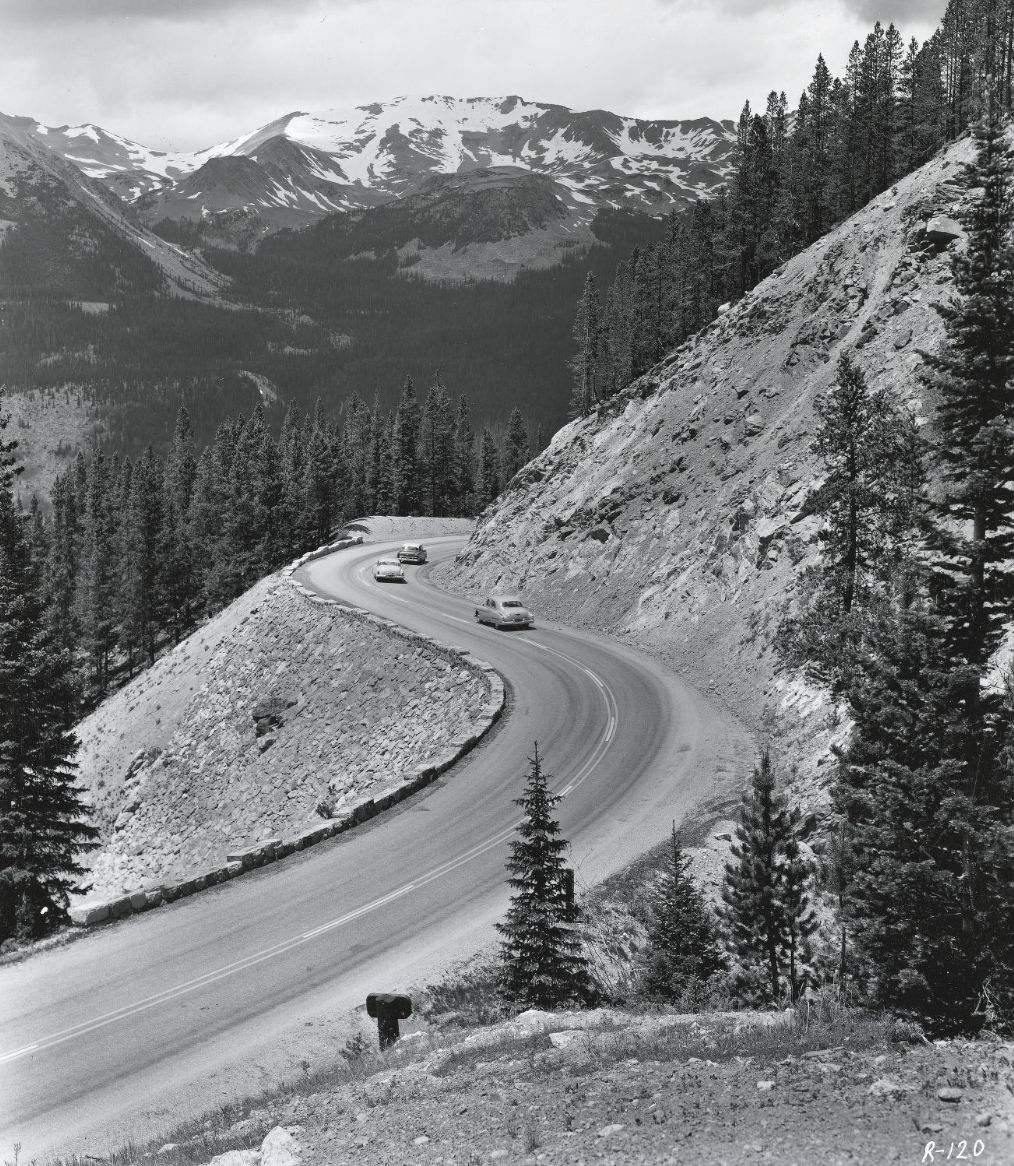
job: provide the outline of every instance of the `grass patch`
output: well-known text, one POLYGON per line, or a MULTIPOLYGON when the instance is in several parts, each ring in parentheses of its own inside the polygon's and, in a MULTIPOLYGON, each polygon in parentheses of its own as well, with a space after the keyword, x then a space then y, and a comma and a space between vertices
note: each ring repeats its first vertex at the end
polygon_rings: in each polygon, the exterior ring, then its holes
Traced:
POLYGON ((447 1077, 463 1071, 470 1071, 481 1063, 504 1060, 517 1061, 528 1060, 533 1072, 536 1066, 534 1058, 536 1053, 543 1052, 552 1047, 547 1032, 538 1032, 533 1034, 519 1035, 505 1035, 503 1040, 493 1045, 480 1045, 451 1049, 439 1065, 432 1070, 434 1077, 447 1077))
POLYGON ((498 962, 492 955, 471 958, 452 966, 439 982, 424 987, 415 1005, 415 1012, 439 1029, 497 1024, 515 1012, 500 998, 498 989, 499 973, 498 962))
MULTIPOLYGON (((798 1057, 842 1049, 854 1051, 883 1045, 891 1039, 891 1022, 866 1016, 842 1016, 829 1023, 808 1023, 805 1018, 795 1014, 788 1022, 767 1025, 739 1024, 733 1019, 713 1019, 702 1013, 699 1024, 692 1021, 647 1032, 634 1030, 603 1031, 594 1035, 589 1043, 574 1047, 569 1071, 577 1076, 597 1071, 631 1059, 683 1063, 694 1059, 704 1062, 722 1063, 734 1060, 751 1060, 764 1064, 780 1062, 790 1056, 798 1057)), ((534 1065, 535 1071, 548 1076, 559 1075, 560 1063, 546 1062, 544 1066, 534 1065)))

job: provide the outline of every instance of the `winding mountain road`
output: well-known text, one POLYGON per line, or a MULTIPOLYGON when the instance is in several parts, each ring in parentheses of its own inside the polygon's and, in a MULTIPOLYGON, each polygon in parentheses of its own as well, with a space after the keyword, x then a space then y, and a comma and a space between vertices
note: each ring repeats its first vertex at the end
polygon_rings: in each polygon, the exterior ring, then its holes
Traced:
MULTIPOLYGON (((314 590, 375 611, 432 638, 465 648, 497 667, 509 687, 508 713, 480 745, 433 785, 363 827, 186 901, 95 931, 68 945, 0 969, 0 1160, 20 1141, 22 1162, 59 1153, 103 1154, 123 1143, 156 1137, 177 1121, 335 1058, 358 1021, 349 1016, 369 991, 410 987, 488 942, 507 901, 503 866, 533 741, 538 741, 553 788, 566 795, 558 814, 570 841, 579 886, 593 883, 662 838, 669 824, 703 799, 733 789, 750 758, 750 737, 731 715, 645 657, 610 640, 549 625, 507 634, 474 623, 473 605, 428 583, 430 567, 410 568, 408 585, 374 584, 371 565, 391 543, 360 546, 308 564, 298 574, 314 590)), ((462 538, 427 540, 432 564, 457 552, 462 538)))

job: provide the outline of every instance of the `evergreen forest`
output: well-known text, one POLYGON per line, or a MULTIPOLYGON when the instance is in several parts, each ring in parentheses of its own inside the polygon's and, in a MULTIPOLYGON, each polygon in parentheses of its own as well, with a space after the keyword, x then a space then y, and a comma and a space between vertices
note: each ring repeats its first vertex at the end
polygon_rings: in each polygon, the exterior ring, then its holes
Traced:
POLYGON ((791 258, 960 135, 982 113, 985 89, 992 86, 999 109, 1010 110, 1013 104, 1014 6, 1007 0, 949 0, 940 28, 921 45, 878 22, 862 44, 853 43, 843 77, 834 77, 819 55, 810 82, 791 111, 785 92, 770 92, 762 112, 745 103, 739 119, 737 161, 732 178, 719 195, 666 218, 664 237, 655 244, 634 248, 605 286, 595 270, 587 273, 573 328, 571 416, 584 416, 657 363, 661 357, 714 319, 724 304, 734 302, 791 258))
POLYGON ((211 443, 198 453, 188 411, 180 408, 169 449, 163 458, 149 446, 137 459, 81 453, 55 483, 50 516, 34 501, 31 511, 32 537, 49 624, 75 667, 84 709, 155 659, 157 653, 190 633, 200 620, 215 613, 265 575, 310 548, 326 542, 347 521, 374 513, 416 515, 472 515, 484 509, 533 453, 528 422, 516 407, 501 432, 474 429, 466 396, 452 401, 438 373, 421 401, 407 377, 396 409, 387 412, 355 395, 346 401, 339 419, 329 418, 320 404, 307 416, 294 404, 287 410, 278 439, 269 430, 262 407, 221 424, 211 443))

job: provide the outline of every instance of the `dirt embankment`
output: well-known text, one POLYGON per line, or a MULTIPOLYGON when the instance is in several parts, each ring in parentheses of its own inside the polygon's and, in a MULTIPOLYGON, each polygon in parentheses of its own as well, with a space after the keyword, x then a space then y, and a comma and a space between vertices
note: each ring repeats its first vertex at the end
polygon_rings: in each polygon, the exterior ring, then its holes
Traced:
POLYGON ((92 861, 90 899, 111 895, 223 860, 226 850, 289 832, 322 816, 339 815, 344 806, 438 756, 449 742, 467 734, 489 695, 480 674, 456 659, 443 657, 423 643, 411 643, 343 609, 311 603, 287 582, 273 576, 260 583, 109 700, 79 727, 81 780, 95 801, 103 846, 92 861))

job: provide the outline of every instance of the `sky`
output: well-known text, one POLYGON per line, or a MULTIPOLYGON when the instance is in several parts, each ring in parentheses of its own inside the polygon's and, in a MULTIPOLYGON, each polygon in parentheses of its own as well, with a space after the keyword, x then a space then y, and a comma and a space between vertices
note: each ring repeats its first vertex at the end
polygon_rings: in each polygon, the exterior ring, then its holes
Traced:
POLYGON ((833 72, 840 73, 853 40, 863 39, 875 21, 895 22, 905 38, 926 39, 942 16, 947 0, 0 0, 4 66, 0 74, 0 112, 31 117, 51 126, 91 122, 157 149, 195 150, 228 140, 293 111, 341 110, 401 95, 507 96, 647 118, 737 117, 745 99, 762 108, 769 89, 784 89, 794 106, 821 51, 833 72))

